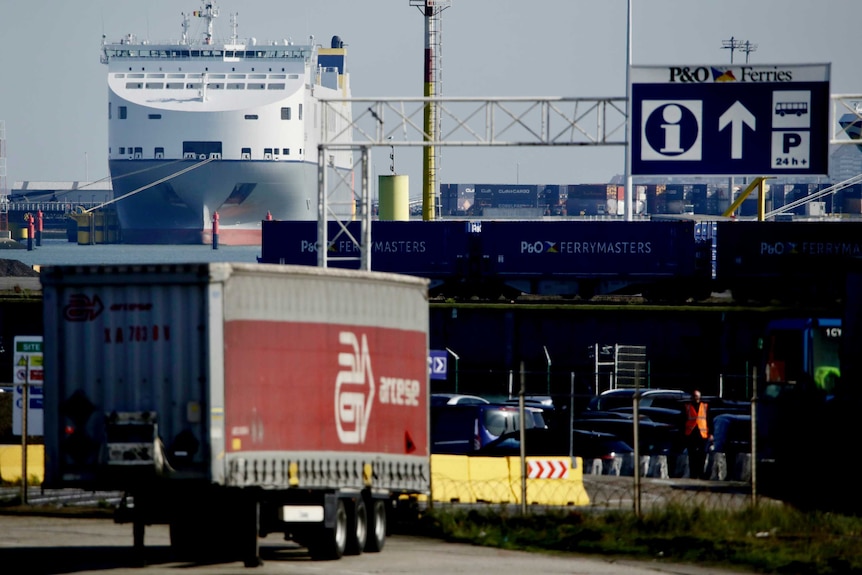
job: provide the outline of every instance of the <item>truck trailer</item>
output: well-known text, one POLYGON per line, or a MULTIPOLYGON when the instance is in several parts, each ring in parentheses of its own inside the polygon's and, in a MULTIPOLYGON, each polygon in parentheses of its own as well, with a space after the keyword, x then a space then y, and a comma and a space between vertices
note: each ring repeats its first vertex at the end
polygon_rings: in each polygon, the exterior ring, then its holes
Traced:
POLYGON ((143 552, 146 525, 169 524, 172 551, 179 557, 260 564, 259 537, 277 533, 308 548, 313 559, 338 559, 344 554, 381 551, 395 504, 430 493, 428 410, 428 280, 395 274, 267 264, 212 263, 202 264, 55 266, 43 268, 45 487, 123 491, 114 520, 132 524, 134 549, 143 552))

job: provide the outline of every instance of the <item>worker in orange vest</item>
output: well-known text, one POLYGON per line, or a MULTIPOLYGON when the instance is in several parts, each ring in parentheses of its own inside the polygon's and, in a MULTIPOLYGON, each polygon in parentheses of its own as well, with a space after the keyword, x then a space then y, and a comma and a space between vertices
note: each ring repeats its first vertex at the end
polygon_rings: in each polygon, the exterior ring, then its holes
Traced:
POLYGON ((712 437, 709 431, 708 422, 708 403, 701 401, 701 390, 694 389, 691 395, 690 401, 685 404, 684 443, 688 452, 689 464, 689 477, 697 479, 708 479, 705 469, 705 461, 707 446, 712 437))

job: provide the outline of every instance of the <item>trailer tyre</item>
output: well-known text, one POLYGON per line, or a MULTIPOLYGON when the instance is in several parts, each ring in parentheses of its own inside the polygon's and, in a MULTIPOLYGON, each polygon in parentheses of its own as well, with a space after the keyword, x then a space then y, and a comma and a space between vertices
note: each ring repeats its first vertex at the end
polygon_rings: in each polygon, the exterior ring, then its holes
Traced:
POLYGON ((323 527, 310 544, 309 549, 311 556, 313 560, 333 560, 340 559, 344 554, 348 537, 348 517, 344 500, 339 498, 336 503, 335 519, 333 527, 323 527))
POLYGON ((368 533, 368 513, 364 498, 360 495, 356 499, 350 510, 348 523, 349 527, 348 535, 345 552, 346 555, 360 555, 366 546, 368 533))
POLYGON ((368 513, 368 522, 367 537, 364 549, 365 552, 379 552, 383 549, 385 542, 387 530, 387 506, 385 501, 381 499, 373 499, 370 505, 370 513, 368 513))

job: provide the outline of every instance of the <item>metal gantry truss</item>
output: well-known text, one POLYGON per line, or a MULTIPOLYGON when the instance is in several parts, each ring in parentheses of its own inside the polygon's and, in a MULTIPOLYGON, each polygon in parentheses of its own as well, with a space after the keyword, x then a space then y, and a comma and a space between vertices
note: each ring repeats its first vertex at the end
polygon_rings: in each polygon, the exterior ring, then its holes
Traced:
POLYGON ((831 96, 832 107, 831 116, 831 122, 832 126, 830 144, 849 144, 862 145, 862 134, 855 137, 842 126, 840 120, 844 117, 850 115, 855 116, 855 121, 862 122, 862 94, 836 94, 831 96))
MULTIPOLYGON (((333 99, 324 102, 321 127, 324 135, 319 146, 318 207, 318 246, 327 246, 343 236, 355 243, 359 255, 340 259, 359 260, 361 269, 370 270, 371 176, 370 150, 374 147, 531 147, 626 146, 626 98, 524 97, 499 98, 463 97, 439 98, 367 98, 333 99), (424 108, 433 102, 447 127, 436 137, 423 129, 424 108), (345 186, 353 196, 357 208, 348 219, 330 206, 329 198, 344 193, 345 186), (328 151, 353 150, 354 165, 345 169, 335 169, 326 160, 328 151), (331 218, 339 223, 337 237, 329 241, 326 221, 331 218), (358 237, 348 232, 347 221, 361 220, 361 232, 358 237), (352 118, 344 117, 343 103, 350 104, 352 118), (343 126, 335 131, 328 126, 343 126), (359 181, 353 176, 360 173, 359 181)), ((862 94, 831 95, 832 104, 830 144, 852 144, 862 146, 862 134, 855 136, 840 126, 841 116, 854 113, 862 123, 862 94)), ((318 265, 325 268, 331 259, 325 249, 318 248, 318 265)))
POLYGON ((361 269, 371 270, 370 247, 371 196, 370 151, 373 147, 415 147, 444 146, 449 147, 622 146, 626 144, 626 98, 511 97, 507 98, 462 98, 368 98, 332 99, 324 102, 322 128, 324 136, 319 147, 318 208, 318 265, 325 268, 331 260, 325 247, 343 236, 354 242, 359 255, 340 259, 359 260, 361 269), (351 219, 360 218, 362 232, 358 238, 348 232, 346 220, 330 204, 330 198, 342 194, 345 185, 351 189, 357 208, 351 219), (355 161, 351 170, 336 170, 327 164, 328 151, 350 150, 355 161), (427 133, 424 127, 424 109, 432 103, 447 127, 437 135, 427 133), (339 223, 337 236, 330 241, 326 222, 331 218, 339 223), (344 103, 349 103, 353 117, 344 117, 344 103), (355 179, 351 174, 359 172, 359 190, 354 187, 355 179), (328 126, 343 126, 332 131, 328 126))

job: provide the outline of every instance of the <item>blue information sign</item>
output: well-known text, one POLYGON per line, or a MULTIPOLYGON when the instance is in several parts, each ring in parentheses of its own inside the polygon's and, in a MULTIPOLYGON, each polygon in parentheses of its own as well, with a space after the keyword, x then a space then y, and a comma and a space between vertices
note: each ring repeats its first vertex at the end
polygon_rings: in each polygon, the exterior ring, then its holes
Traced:
POLYGON ((447 376, 447 362, 448 358, 447 351, 443 350, 430 350, 428 359, 429 369, 429 377, 433 380, 445 380, 447 376))
POLYGON ((829 107, 829 64, 804 65, 668 66, 631 67, 632 108, 631 175, 824 175, 828 173, 829 107))

